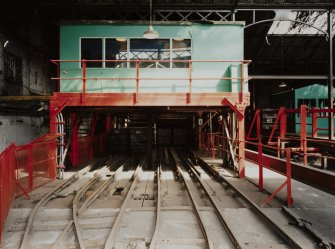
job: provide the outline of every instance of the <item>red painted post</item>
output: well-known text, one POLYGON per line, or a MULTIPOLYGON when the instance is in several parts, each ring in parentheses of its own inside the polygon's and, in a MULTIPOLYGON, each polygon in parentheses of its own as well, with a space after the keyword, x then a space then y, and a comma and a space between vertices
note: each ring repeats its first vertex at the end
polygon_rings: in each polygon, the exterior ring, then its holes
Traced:
POLYGON ((33 190, 33 174, 34 176, 33 171, 33 146, 34 145, 30 144, 27 149, 28 151, 28 163, 27 167, 28 171, 28 190, 29 192, 32 188, 33 190))
POLYGON ((261 141, 262 137, 261 139, 261 111, 259 110, 257 110, 257 118, 256 122, 257 134, 256 132, 258 140, 259 141, 261 141))
POLYGON ((191 103, 191 99, 192 87, 192 62, 190 59, 189 64, 189 91, 187 101, 187 103, 191 103))
POLYGON ((307 139, 307 110, 306 105, 301 105, 300 108, 300 148, 303 152, 303 164, 306 165, 307 165, 307 139))
POLYGON ((93 158, 93 150, 94 144, 93 146, 94 140, 94 136, 96 125, 98 118, 98 113, 94 113, 96 114, 92 114, 91 123, 90 135, 89 139, 90 143, 90 160, 94 159, 93 158))
POLYGON ((241 104, 243 101, 244 84, 244 64, 242 61, 241 66, 241 85, 239 95, 239 100, 241 104))
POLYGON ((286 149, 286 164, 287 170, 286 168, 287 184, 287 203, 288 207, 291 207, 293 204, 292 192, 291 185, 291 151, 290 149, 286 149))
POLYGON ((238 115, 238 162, 239 174, 239 178, 245 178, 245 136, 245 132, 244 113, 245 109, 241 110, 240 109, 240 113, 244 116, 243 117, 238 115))
POLYGON ((136 64, 136 88, 135 99, 135 103, 138 103, 139 85, 139 62, 137 59, 136 64))
POLYGON ((72 113, 70 114, 71 120, 71 125, 73 126, 72 130, 73 129, 71 137, 71 146, 70 157, 72 165, 75 167, 78 165, 79 161, 79 143, 78 134, 79 124, 79 120, 78 116, 76 119, 76 113, 72 113))
POLYGON ((258 155, 259 171, 259 187, 260 191, 263 191, 263 163, 262 148, 262 144, 259 140, 258 145, 258 155))
POLYGON ((107 135, 110 131, 111 127, 111 117, 109 112, 106 117, 106 127, 105 130, 107 135))
POLYGON ((317 110, 316 109, 315 107, 312 107, 312 136, 314 138, 318 137, 317 136, 317 119, 318 113, 313 111, 313 110, 317 110))
POLYGON ((85 102, 84 101, 84 99, 86 91, 86 61, 84 58, 82 61, 82 88, 81 99, 81 103, 85 102))
POLYGON ((280 121, 280 139, 283 140, 285 139, 287 130, 287 115, 285 109, 283 108, 281 112, 280 121))

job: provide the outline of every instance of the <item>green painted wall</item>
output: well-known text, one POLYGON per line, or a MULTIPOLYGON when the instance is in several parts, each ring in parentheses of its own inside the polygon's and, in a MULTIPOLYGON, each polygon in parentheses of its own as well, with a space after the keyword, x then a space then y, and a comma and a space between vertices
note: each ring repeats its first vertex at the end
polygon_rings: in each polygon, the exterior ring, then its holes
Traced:
MULTIPOLYGON (((324 106, 319 106, 319 100, 327 99, 328 97, 328 87, 323 85, 316 84, 301 88, 295 90, 295 108, 299 108, 298 101, 298 99, 315 99, 316 107, 320 108, 324 108, 324 106)), ((318 119, 318 128, 328 128, 328 119, 326 118, 320 118, 322 119, 318 119)), ((307 125, 307 131, 310 135, 312 132, 312 127, 311 125, 307 125)), ((296 123, 300 123, 300 116, 297 114, 295 115, 296 123)), ((308 117, 307 118, 307 124, 312 124, 312 117, 310 116, 308 117)), ((321 130, 317 133, 325 135, 328 134, 328 131, 324 131, 321 130)), ((300 124, 296 124, 296 132, 299 133, 300 131, 300 124)), ((333 97, 335 97, 335 90, 332 92, 334 92, 333 97)))
MULTIPOLYGON (((193 24, 155 25, 154 27, 160 34, 160 38, 183 37, 181 38, 192 39, 192 60, 243 60, 243 25, 238 23, 232 23, 230 24, 193 24)), ((149 27, 146 25, 122 24, 62 24, 60 28, 60 60, 78 60, 80 55, 80 37, 94 37, 111 38, 116 37, 141 38, 143 32, 149 27)), ((241 73, 241 67, 236 63, 209 63, 199 62, 193 64, 193 68, 192 73, 193 77, 209 77, 213 78, 228 77, 240 77, 241 73)), ((135 92, 135 80, 98 80, 87 80, 87 92, 135 92)), ((139 92, 187 92, 189 80, 141 80, 139 92)), ((239 80, 194 80, 192 92, 237 92, 240 87, 239 80)), ((174 77, 179 78, 187 78, 189 74, 188 69, 182 68, 159 68, 146 69, 142 68, 140 71, 140 77, 167 78, 174 77)), ((135 77, 135 68, 124 68, 120 69, 110 68, 89 68, 87 71, 87 77, 112 77, 116 78, 129 77, 135 77)), ((61 63, 60 74, 61 77, 82 77, 82 72, 79 63, 61 63)), ((61 92, 80 92, 82 85, 81 80, 62 80, 60 86, 61 92)), ((245 68, 245 76, 247 76, 247 68, 245 68)), ((244 90, 247 91, 247 81, 244 90)))

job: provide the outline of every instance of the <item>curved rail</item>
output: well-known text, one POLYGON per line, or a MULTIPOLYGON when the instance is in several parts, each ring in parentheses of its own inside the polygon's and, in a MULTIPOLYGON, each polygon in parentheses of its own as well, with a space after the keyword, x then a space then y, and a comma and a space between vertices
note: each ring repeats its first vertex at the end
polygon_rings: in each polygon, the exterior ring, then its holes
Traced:
POLYGON ((110 249, 115 247, 115 241, 117 232, 119 229, 121 223, 122 217, 123 217, 131 197, 132 197, 137 181, 138 173, 142 167, 143 161, 144 160, 142 160, 137 167, 133 174, 132 178, 130 179, 132 183, 123 202, 115 221, 106 241, 104 248, 106 249, 110 249))
POLYGON ((161 169, 161 165, 159 165, 157 169, 156 177, 157 179, 157 194, 156 213, 156 220, 154 233, 151 241, 149 249, 153 249, 157 248, 157 241, 159 234, 159 227, 161 216, 161 190, 160 181, 161 169))
MULTIPOLYGON (((303 247, 298 244, 294 239, 279 226, 267 215, 253 202, 244 194, 241 192, 236 188, 229 182, 220 175, 218 171, 211 167, 199 157, 198 156, 194 154, 195 157, 200 167, 202 168, 211 175, 222 184, 227 185, 222 187, 226 188, 230 188, 241 198, 247 203, 256 214, 259 217, 281 237, 291 248, 298 249, 302 249, 303 247)), ((192 170, 193 166, 192 164, 192 166, 188 165, 192 170)), ((196 174, 197 178, 202 179, 197 175, 199 174, 196 174)))
POLYGON ((45 195, 35 206, 32 211, 28 219, 28 220, 23 237, 23 238, 20 245, 20 249, 26 249, 28 246, 28 244, 30 237, 32 229, 33 222, 36 214, 39 209, 45 205, 48 201, 54 197, 60 192, 67 187, 80 178, 80 177, 88 172, 92 166, 92 164, 90 164, 75 174, 70 178, 56 187, 45 195))
POLYGON ((194 208, 196 212, 195 213, 197 217, 198 221, 200 227, 204 237, 206 241, 206 248, 211 249, 213 249, 214 248, 212 244, 209 239, 209 235, 204 225, 204 222, 200 214, 200 209, 195 199, 195 197, 190 188, 190 186, 186 179, 185 178, 185 172, 181 169, 180 165, 182 164, 177 154, 173 148, 171 151, 171 153, 173 158, 176 164, 177 169, 182 179, 185 184, 186 188, 188 192, 194 208))

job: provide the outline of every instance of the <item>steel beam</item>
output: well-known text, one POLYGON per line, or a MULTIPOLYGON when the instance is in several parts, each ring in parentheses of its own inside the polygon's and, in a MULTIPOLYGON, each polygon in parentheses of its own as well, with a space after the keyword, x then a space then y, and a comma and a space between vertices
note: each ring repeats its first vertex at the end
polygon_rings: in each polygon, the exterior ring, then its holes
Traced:
POLYGON ((327 80, 329 79, 329 75, 249 75, 249 80, 283 80, 287 79, 304 80, 327 80))
MULTIPOLYGON (((213 106, 217 107, 228 106, 223 102, 223 98, 227 99, 233 106, 239 104, 239 93, 223 92, 218 93, 192 93, 192 103, 187 103, 187 97, 185 93, 140 93, 137 97, 137 103, 134 103, 134 93, 87 93, 85 97, 85 102, 81 102, 80 95, 79 93, 54 93, 54 95, 50 97, 51 105, 55 107, 60 103, 68 99, 66 106, 79 107, 106 107, 111 106, 118 107, 116 106, 129 107, 154 107, 152 106, 161 107, 208 107, 213 106)), ((243 93, 244 106, 249 104, 250 93, 243 93)))
POLYGON ((0 96, 0 101, 49 101, 50 99, 50 95, 40 95, 36 96, 0 96))

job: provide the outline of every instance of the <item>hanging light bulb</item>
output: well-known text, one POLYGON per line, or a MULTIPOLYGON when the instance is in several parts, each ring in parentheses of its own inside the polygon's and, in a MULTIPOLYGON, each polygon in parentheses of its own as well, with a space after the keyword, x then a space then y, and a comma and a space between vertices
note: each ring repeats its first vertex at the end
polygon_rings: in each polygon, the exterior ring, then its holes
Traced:
POLYGON ((159 33, 153 29, 152 22, 152 0, 150 0, 150 19, 148 31, 147 29, 143 34, 143 38, 150 39, 154 39, 159 38, 159 33))
POLYGON ((278 87, 283 88, 287 86, 285 82, 281 82, 278 86, 278 87))

